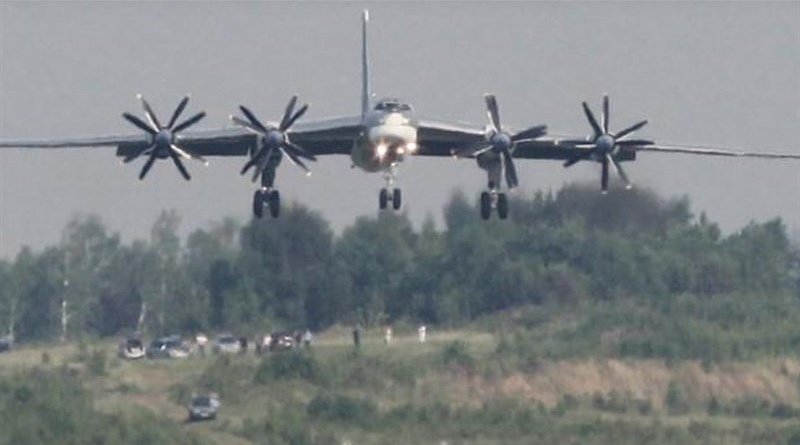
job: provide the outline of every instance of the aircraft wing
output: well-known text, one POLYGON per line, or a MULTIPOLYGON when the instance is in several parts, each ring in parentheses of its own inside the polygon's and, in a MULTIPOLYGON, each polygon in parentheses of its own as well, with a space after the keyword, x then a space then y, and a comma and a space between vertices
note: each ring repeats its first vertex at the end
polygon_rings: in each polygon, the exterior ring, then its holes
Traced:
POLYGON ((485 144, 485 132, 483 128, 456 123, 452 123, 438 122, 426 120, 419 120, 417 127, 417 140, 419 149, 416 155, 427 156, 452 156, 454 152, 480 143, 485 144))
POLYGON ((288 133, 288 137, 290 141, 302 147, 314 155, 339 154, 349 154, 355 140, 363 130, 362 121, 360 115, 350 117, 340 117, 314 121, 300 122, 292 126, 288 133))
POLYGON ((638 147, 630 147, 630 149, 638 151, 647 151, 667 153, 679 153, 701 155, 723 156, 734 157, 748 157, 774 159, 800 159, 800 154, 780 153, 732 150, 725 148, 694 146, 666 145, 652 144, 638 147))
POLYGON ((29 140, 0 140, 0 148, 83 148, 90 147, 115 146, 126 143, 147 143, 151 138, 143 133, 138 135, 126 135, 95 137, 86 137, 59 139, 29 140))

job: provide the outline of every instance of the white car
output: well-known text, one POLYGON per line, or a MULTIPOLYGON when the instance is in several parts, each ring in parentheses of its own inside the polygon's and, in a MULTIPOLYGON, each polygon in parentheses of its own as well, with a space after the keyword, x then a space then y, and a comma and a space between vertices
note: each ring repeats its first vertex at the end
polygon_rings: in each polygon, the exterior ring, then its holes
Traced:
POLYGON ((140 339, 134 337, 123 340, 119 345, 119 357, 130 360, 140 359, 145 357, 146 353, 144 345, 140 339))

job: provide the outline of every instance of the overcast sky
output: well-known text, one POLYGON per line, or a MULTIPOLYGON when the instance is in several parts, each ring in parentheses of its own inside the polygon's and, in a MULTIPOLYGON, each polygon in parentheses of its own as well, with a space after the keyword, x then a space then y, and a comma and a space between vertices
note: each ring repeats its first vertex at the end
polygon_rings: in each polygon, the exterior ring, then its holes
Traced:
MULTIPOLYGON (((137 132, 119 116, 124 111, 142 113, 135 95, 142 92, 165 120, 185 93, 193 94, 187 114, 204 108, 209 116, 195 128, 220 128, 242 102, 267 119, 278 119, 291 93, 312 104, 305 120, 359 112, 360 70, 360 10, 371 8, 371 61, 375 94, 403 97, 424 117, 484 124, 483 92, 497 93, 504 122, 518 129, 543 122, 554 132, 584 135, 590 130, 579 104, 586 99, 598 112, 603 92, 611 95, 611 127, 618 130, 644 117, 651 122, 639 135, 665 143, 694 143, 800 153, 800 2, 753 3, 572 3, 223 3, 163 2, 20 3, 0 1, 0 136, 4 139, 63 137, 137 132)), ((63 227, 74 214, 96 213, 127 240, 146 237, 159 211, 174 207, 183 216, 183 233, 226 216, 249 218, 253 185, 237 173, 245 159, 213 160, 211 166, 189 165, 194 180, 186 184, 170 162, 158 162, 144 183, 136 179, 142 161, 121 167, 110 148, 57 150, 1 150, 0 155, 0 256, 14 256, 25 243, 38 249, 58 241, 63 227)), ((736 159, 645 153, 626 169, 634 182, 668 196, 688 195, 696 211, 704 210, 728 232, 749 223, 782 216, 792 233, 800 232, 800 162, 736 159)), ((350 169, 348 157, 336 156, 318 160, 309 179, 286 162, 278 173, 278 185, 286 202, 295 200, 320 211, 339 231, 360 215, 375 214, 382 176, 350 169)), ((485 185, 485 174, 470 160, 414 158, 401 165, 399 176, 406 211, 416 223, 431 215, 441 222, 441 208, 456 187, 476 196, 485 185)), ((519 161, 522 195, 576 181, 599 183, 599 165, 585 162, 567 170, 555 161, 519 161)))

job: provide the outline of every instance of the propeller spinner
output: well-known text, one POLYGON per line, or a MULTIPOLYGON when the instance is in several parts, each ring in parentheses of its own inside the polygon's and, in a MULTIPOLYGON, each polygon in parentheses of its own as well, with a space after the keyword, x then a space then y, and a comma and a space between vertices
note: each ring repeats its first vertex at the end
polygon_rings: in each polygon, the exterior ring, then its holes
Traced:
POLYGON ((184 97, 175 110, 166 126, 162 125, 149 104, 141 95, 136 95, 142 104, 147 122, 143 121, 130 113, 123 113, 123 117, 129 122, 147 133, 152 137, 150 145, 125 157, 122 162, 128 163, 142 155, 148 154, 148 158, 140 172, 139 179, 143 180, 153 165, 156 159, 170 157, 182 176, 187 180, 192 179, 180 158, 195 159, 207 164, 206 160, 199 155, 185 148, 181 148, 177 143, 177 134, 195 124, 205 117, 206 112, 200 112, 176 125, 177 120, 187 106, 189 99, 188 95, 184 97))

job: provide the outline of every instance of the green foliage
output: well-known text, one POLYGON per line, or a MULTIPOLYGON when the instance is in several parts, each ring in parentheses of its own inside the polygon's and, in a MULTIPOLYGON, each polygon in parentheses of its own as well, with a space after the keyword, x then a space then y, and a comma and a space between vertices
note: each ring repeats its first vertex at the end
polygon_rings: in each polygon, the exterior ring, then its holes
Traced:
POLYGON ((194 435, 182 432, 171 422, 158 418, 149 411, 137 409, 128 414, 105 414, 94 409, 89 393, 82 387, 78 378, 62 370, 51 370, 33 369, 23 373, 0 373, 0 445, 27 444, 56 445, 169 443, 174 444, 198 444, 203 442, 194 435))
POLYGON ((322 377, 322 373, 318 362, 312 353, 297 351, 287 351, 289 352, 278 353, 267 356, 262 359, 255 373, 255 382, 264 384, 274 380, 283 380, 298 379, 312 381, 319 381, 322 377))
POLYGON ((363 427, 369 426, 377 417, 377 407, 375 403, 369 400, 361 399, 348 396, 341 394, 322 394, 313 398, 309 403, 307 408, 307 412, 310 417, 336 422, 342 422, 363 427))

